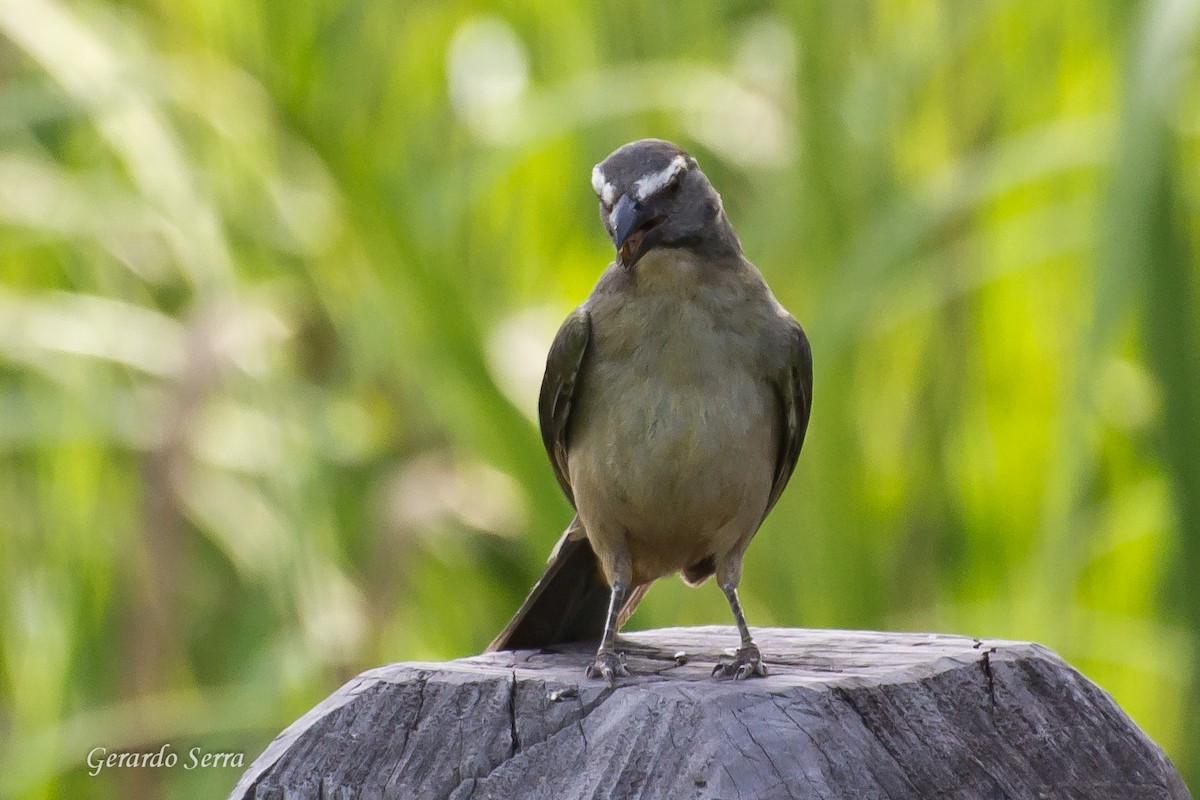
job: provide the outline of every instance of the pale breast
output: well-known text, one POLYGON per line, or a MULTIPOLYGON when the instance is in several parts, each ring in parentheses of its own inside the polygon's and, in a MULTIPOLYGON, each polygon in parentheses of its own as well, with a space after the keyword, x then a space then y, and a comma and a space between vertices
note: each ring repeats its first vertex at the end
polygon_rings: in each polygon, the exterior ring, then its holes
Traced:
POLYGON ((627 532, 635 557, 654 562, 652 571, 665 574, 736 543, 762 516, 772 477, 777 446, 778 414, 774 392, 757 364, 754 308, 720 291, 698 291, 688 264, 660 266, 657 286, 648 281, 614 301, 592 308, 592 342, 573 417, 569 466, 579 512, 589 528, 618 526, 627 532), (685 289, 670 285, 670 279, 690 281, 685 289))

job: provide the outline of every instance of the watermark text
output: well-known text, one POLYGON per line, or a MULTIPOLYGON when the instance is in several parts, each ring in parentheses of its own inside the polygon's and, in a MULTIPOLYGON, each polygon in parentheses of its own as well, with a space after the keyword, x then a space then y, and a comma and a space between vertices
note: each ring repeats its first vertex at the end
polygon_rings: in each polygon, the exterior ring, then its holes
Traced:
POLYGON ((181 756, 174 752, 170 743, 165 743, 159 750, 143 752, 111 751, 106 747, 98 746, 89 751, 87 758, 88 774, 94 777, 105 769, 120 768, 174 768, 181 765, 184 770, 192 770, 200 768, 240 768, 244 766, 244 754, 236 752, 208 752, 199 747, 193 747, 181 756))

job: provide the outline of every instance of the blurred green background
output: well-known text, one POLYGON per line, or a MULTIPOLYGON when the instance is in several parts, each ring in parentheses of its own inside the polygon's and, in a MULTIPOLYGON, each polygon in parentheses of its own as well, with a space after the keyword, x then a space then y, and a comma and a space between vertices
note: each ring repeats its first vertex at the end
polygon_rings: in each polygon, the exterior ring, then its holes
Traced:
MULTIPOLYGON (((748 254, 811 336, 816 366, 815 414, 795 478, 748 554, 742 595, 752 624, 930 630, 1043 641, 1108 690, 1200 786, 1200 272, 1200 79, 1196 67, 1200 5, 1190 0, 816 1, 781 6, 735 0, 637 7, 610 2, 525 3, 189 0, 0 0, 0 797, 223 797, 241 770, 112 770, 90 778, 83 763, 90 748, 245 751, 248 763, 277 732, 357 671, 392 660, 452 658, 479 652, 518 604, 569 516, 536 435, 535 395, 549 338, 611 258, 589 186, 590 167, 621 143, 650 134, 675 140, 693 152, 721 192, 748 254)), ((629 627, 730 622, 719 590, 657 584, 629 627)))

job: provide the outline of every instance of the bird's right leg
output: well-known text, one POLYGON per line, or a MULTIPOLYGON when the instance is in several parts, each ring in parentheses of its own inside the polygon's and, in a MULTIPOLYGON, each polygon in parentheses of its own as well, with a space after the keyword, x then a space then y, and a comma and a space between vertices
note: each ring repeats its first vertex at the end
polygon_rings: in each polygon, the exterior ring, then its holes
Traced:
POLYGON ((602 639, 593 664, 588 667, 586 672, 587 678, 601 678, 614 686, 616 677, 628 675, 623 656, 616 651, 615 644, 619 615, 628 595, 631 576, 631 572, 628 556, 617 560, 606 572, 610 575, 611 589, 610 600, 602 639))
POLYGON ((761 652, 753 640, 739 599, 737 590, 741 574, 741 553, 735 553, 720 561, 717 566, 717 577, 723 591, 726 595, 740 634, 741 645, 731 662, 720 662, 713 668, 713 676, 732 677, 737 680, 758 676, 764 676, 768 673, 762 661, 761 652))

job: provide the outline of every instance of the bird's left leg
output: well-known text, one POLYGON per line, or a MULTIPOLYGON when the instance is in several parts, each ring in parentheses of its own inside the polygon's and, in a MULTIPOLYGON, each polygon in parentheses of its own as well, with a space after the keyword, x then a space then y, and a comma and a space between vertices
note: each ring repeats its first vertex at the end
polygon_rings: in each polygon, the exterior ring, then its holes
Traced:
POLYGON ((733 660, 719 662, 713 669, 713 676, 730 677, 740 680, 756 676, 765 676, 767 672, 757 645, 753 642, 738 595, 737 587, 740 581, 741 567, 741 553, 728 558, 717 565, 717 576, 719 583, 729 602, 734 618, 739 630, 741 642, 733 660))
POLYGON ((594 661, 587 669, 586 674, 588 678, 601 678, 614 686, 616 677, 629 675, 623 656, 615 650, 615 640, 620 612, 627 598, 632 575, 628 557, 617 559, 610 569, 606 570, 610 577, 611 591, 603 636, 594 661))

